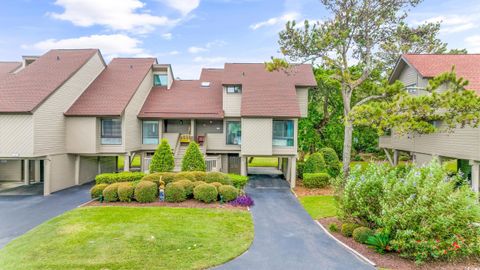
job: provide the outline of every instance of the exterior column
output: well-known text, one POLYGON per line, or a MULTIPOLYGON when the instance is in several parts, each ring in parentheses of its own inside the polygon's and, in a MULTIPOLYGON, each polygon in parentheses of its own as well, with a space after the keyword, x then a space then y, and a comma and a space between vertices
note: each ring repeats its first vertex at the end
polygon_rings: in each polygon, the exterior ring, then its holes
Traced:
POLYGON ((80 185, 80 155, 76 155, 75 160, 75 185, 80 185))
MULTIPOLYGON (((101 174, 101 157, 97 157, 97 174, 101 174)), ((119 162, 115 163, 118 164, 118 163, 119 162)))
POLYGON ((474 161, 470 161, 470 163, 472 167, 471 175, 472 179, 471 180, 472 182, 471 186, 473 190, 474 191, 478 193, 479 191, 480 193, 480 163, 474 161))
POLYGON ((50 193, 51 187, 50 189, 51 181, 51 161, 49 157, 47 155, 47 157, 44 161, 44 194, 45 196, 50 195, 50 193))
POLYGON ((190 128, 190 135, 195 142, 195 120, 193 119, 191 119, 190 128))
POLYGON ((290 182, 290 187, 293 188, 295 187, 296 183, 296 157, 292 157, 291 159, 291 163, 290 182))
POLYGON ((292 163, 292 159, 293 158, 289 157, 287 159, 287 167, 285 173, 286 171, 286 175, 284 175, 285 179, 289 182, 291 181, 291 177, 292 163))
POLYGON ((248 157, 244 156, 241 156, 241 175, 246 176, 247 176, 247 161, 248 157))
POLYGON ((278 159, 278 170, 282 170, 282 163, 283 159, 280 157, 278 159))
POLYGON ((34 174, 34 179, 36 183, 39 183, 41 179, 39 178, 41 178, 40 167, 40 160, 35 160, 34 163, 34 169, 35 167, 34 174))
POLYGON ((399 151, 395 149, 393 155, 393 165, 396 166, 398 165, 399 157, 399 151))
POLYGON ((125 154, 124 159, 124 170, 125 172, 130 170, 130 156, 129 154, 125 154))
POLYGON ((24 165, 24 183, 25 185, 29 185, 30 183, 30 174, 29 165, 29 161, 30 160, 26 159, 24 161, 23 159, 24 165))

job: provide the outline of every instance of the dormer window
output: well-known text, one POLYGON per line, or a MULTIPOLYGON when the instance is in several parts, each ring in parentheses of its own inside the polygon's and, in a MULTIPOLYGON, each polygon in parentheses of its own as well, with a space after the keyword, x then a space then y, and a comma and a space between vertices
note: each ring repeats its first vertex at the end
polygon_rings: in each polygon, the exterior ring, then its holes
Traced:
POLYGON ((154 86, 167 86, 168 84, 168 75, 166 74, 154 74, 154 86))
POLYGON ((242 91, 242 86, 240 85, 229 85, 225 86, 226 90, 227 93, 241 93, 242 91))

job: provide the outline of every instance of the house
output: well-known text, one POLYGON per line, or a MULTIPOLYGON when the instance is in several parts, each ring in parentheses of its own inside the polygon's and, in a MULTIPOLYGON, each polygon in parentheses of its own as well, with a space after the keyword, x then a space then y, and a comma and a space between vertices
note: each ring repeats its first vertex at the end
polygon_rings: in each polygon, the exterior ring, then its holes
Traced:
POLYGON ((169 141, 175 156, 175 170, 179 171, 182 158, 189 142, 194 141, 198 142, 205 157, 208 170, 248 174, 247 157, 260 156, 273 156, 280 159, 280 168, 291 185, 295 186, 297 146, 297 131, 298 119, 307 115, 308 89, 317 85, 310 65, 296 65, 285 71, 267 72, 263 63, 226 63, 223 69, 202 69, 199 80, 175 80, 170 64, 159 64, 155 58, 114 58, 106 65, 99 50, 52 50, 39 57, 24 57, 23 62, 0 63, 0 180, 23 181, 26 185, 33 181, 44 182, 44 194, 91 181, 99 173, 117 171, 118 156, 124 156, 124 170, 129 170, 134 157, 140 156, 142 171, 148 172, 149 162, 160 140, 164 138, 169 141))
MULTIPOLYGON (((464 127, 466 128, 457 128, 452 132, 437 132, 433 134, 410 134, 402 136, 396 135, 394 131, 390 136, 384 136, 380 137, 379 144, 381 148, 394 150, 393 162, 397 164, 399 151, 410 152, 416 164, 424 164, 435 158, 442 160, 451 159, 458 159, 458 164, 462 171, 467 174, 471 182, 472 188, 479 193, 480 165, 480 128, 464 127)), ((480 55, 471 54, 459 55, 452 55, 446 54, 442 55, 424 54, 406 54, 401 56, 397 63, 395 68, 389 79, 391 83, 397 80, 402 81, 411 95, 421 95, 426 94, 425 89, 430 79, 442 73, 450 71, 454 65, 458 77, 463 77, 469 81, 468 88, 480 94, 480 69, 477 67, 480 60, 480 55)), ((439 122, 434 124, 441 130, 443 124, 439 122)))

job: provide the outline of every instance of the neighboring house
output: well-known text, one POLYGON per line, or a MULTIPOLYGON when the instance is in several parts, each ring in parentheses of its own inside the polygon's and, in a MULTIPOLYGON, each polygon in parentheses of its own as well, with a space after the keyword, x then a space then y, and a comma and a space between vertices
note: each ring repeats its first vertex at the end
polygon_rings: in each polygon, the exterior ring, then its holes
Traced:
POLYGON ((186 147, 190 141, 198 141, 205 156, 208 170, 248 174, 247 159, 253 156, 272 156, 280 158, 280 168, 291 185, 295 185, 297 146, 297 131, 298 119, 307 115, 308 89, 317 85, 310 65, 298 65, 287 71, 266 72, 264 64, 225 64, 224 69, 203 69, 199 80, 175 80, 170 65, 158 64, 156 58, 115 58, 106 66, 99 50, 53 50, 40 57, 24 57, 23 63, 0 63, 0 180, 23 181, 27 184, 33 181, 44 181, 44 194, 90 181, 99 173, 116 171, 117 156, 125 156, 124 170, 129 170, 134 156, 141 156, 141 171, 147 171, 150 160, 160 140, 165 137, 169 142, 175 155, 175 170, 179 170, 186 147))
MULTIPOLYGON (((458 159, 459 167, 468 175, 474 190, 479 192, 480 166, 480 128, 474 128, 466 127, 464 128, 457 128, 452 132, 439 132, 432 134, 425 135, 417 134, 410 134, 402 136, 395 135, 393 131, 391 136, 384 136, 380 137, 379 144, 381 148, 394 150, 393 162, 397 164, 399 151, 403 151, 411 153, 416 164, 424 164, 436 157, 441 161, 447 159, 458 159)), ((458 77, 463 77, 469 81, 467 88, 480 93, 480 70, 477 65, 480 61, 480 55, 449 55, 407 54, 401 56, 390 78, 391 83, 398 80, 405 84, 407 91, 414 95, 421 95, 426 94, 425 89, 430 79, 445 72, 451 71, 453 65, 458 77)), ((438 122, 435 125, 441 130, 444 123, 438 122)))

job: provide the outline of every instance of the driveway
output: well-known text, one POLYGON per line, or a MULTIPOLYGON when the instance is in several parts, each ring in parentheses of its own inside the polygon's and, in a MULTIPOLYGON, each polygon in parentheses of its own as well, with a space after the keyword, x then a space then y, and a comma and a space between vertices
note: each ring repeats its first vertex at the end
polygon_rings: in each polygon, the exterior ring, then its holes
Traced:
POLYGON ((255 237, 252 245, 246 253, 230 262, 216 268, 217 269, 337 269, 375 269, 342 247, 321 230, 306 212, 291 192, 287 182, 278 176, 260 175, 253 175, 247 187, 247 193, 255 200, 255 205, 251 209, 254 221, 255 237))
POLYGON ((45 197, 41 195, 25 196, 24 195, 18 196, 12 195, 4 196, 0 196, 0 249, 13 239, 25 233, 41 223, 78 206, 90 200, 89 190, 92 184, 85 184, 85 185, 73 187, 62 191, 57 192, 45 197))

